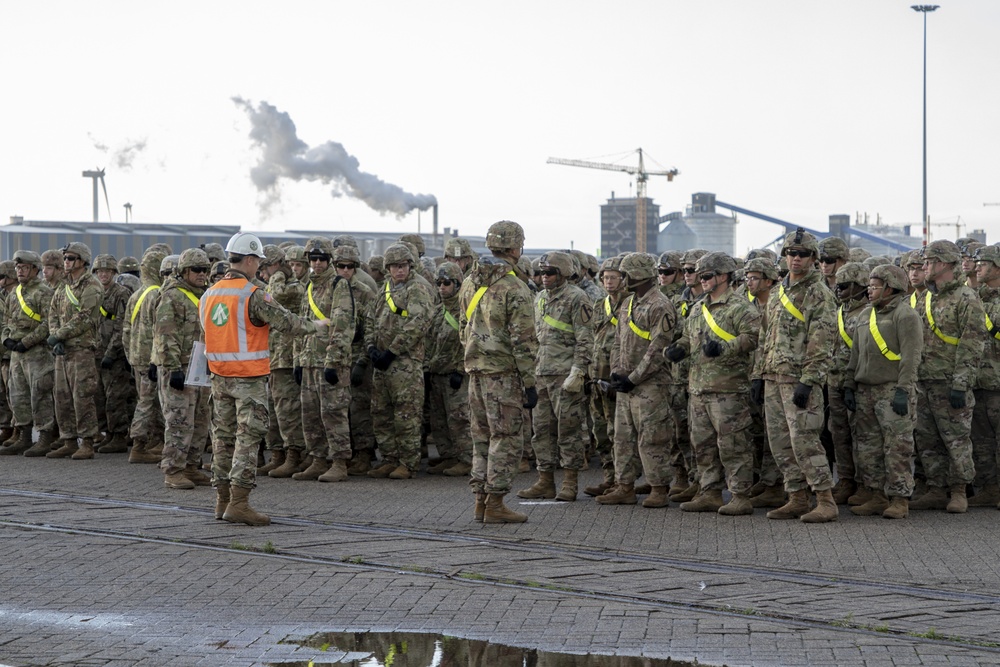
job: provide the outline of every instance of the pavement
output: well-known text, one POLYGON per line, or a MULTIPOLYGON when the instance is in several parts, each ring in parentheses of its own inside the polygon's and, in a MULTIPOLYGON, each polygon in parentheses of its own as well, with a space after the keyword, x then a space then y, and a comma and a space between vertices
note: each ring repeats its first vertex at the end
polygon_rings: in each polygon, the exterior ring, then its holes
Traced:
MULTIPOLYGON (((100 455, 93 461, 0 458, 0 665, 84 665, 103 666, 336 664, 334 655, 302 642, 319 633, 425 633, 568 654, 552 664, 570 665, 573 654, 644 656, 702 665, 1000 665, 1000 511, 986 507, 961 515, 914 511, 906 521, 855 517, 842 507, 838 522, 817 525, 768 520, 760 508, 751 517, 726 517, 636 506, 602 507, 582 494, 577 502, 523 501, 508 495, 507 503, 530 517, 523 525, 486 525, 472 521, 472 496, 465 480, 425 475, 402 481, 354 478, 335 484, 261 478, 250 503, 272 517, 272 526, 256 528, 214 520, 214 489, 169 490, 154 465, 128 465, 125 455, 100 455)), ((414 650, 404 665, 444 664, 414 650)), ((581 473, 581 487, 599 481, 599 470, 581 473)), ((535 474, 518 475, 514 489, 530 486, 535 474)), ((341 653, 339 658, 358 665, 358 654, 341 653)))

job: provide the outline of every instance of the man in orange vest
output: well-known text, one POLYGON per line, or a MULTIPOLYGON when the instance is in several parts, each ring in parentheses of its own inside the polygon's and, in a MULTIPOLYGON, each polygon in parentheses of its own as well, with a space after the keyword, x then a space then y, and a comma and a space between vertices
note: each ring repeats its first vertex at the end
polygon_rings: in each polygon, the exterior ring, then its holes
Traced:
POLYGON ((205 351, 212 377, 214 451, 213 456, 213 483, 217 489, 216 518, 251 525, 269 525, 269 517, 253 510, 248 503, 248 496, 255 485, 258 445, 268 430, 268 418, 266 384, 270 370, 268 339, 271 326, 284 333, 303 335, 326 331, 330 320, 311 321, 289 312, 251 281, 264 257, 263 246, 255 235, 239 232, 230 239, 226 248, 230 269, 223 278, 205 292, 200 302, 201 325, 205 332, 205 351))

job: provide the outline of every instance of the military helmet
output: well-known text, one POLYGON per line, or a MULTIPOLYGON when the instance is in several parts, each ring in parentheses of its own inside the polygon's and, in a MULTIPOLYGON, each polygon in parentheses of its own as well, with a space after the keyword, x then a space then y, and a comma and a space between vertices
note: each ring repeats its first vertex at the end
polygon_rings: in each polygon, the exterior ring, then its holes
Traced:
MULTIPOLYGON (((985 245, 976 249, 973 257, 976 261, 991 262, 1000 267, 1000 247, 992 245, 985 245)), ((17 255, 15 253, 15 260, 17 259, 17 255)))
POLYGON ((777 264, 764 257, 756 257, 746 262, 744 266, 744 275, 750 272, 760 272, 764 278, 774 281, 778 281, 780 277, 777 264))
POLYGON ((118 263, 115 257, 109 254, 100 254, 95 257, 92 266, 92 272, 93 272, 99 269, 109 269, 118 272, 118 263))
POLYGON ((854 262, 848 262, 837 270, 835 278, 837 284, 844 283, 852 283, 864 286, 868 284, 870 269, 862 263, 854 262))
POLYGON ((905 270, 912 266, 922 266, 923 262, 921 249, 915 249, 903 254, 900 260, 900 267, 905 270))
POLYGON ((468 241, 462 238, 452 237, 446 241, 444 249, 444 256, 447 258, 463 258, 465 257, 474 258, 475 256, 468 241))
POLYGON ((958 246, 954 242, 947 240, 936 240, 925 247, 923 251, 923 258, 926 260, 935 260, 950 264, 958 263, 961 259, 961 252, 958 246))
POLYGON ((119 273, 133 273, 137 274, 140 270, 139 260, 131 256, 126 256, 118 260, 117 269, 119 273))
POLYGON ((688 265, 686 264, 696 265, 699 259, 708 253, 708 251, 704 249, 691 249, 685 252, 684 252, 681 258, 681 265, 688 265))
POLYGON ((753 259, 762 258, 769 260, 773 264, 777 264, 778 256, 774 251, 768 248, 758 248, 756 249, 751 249, 747 254, 745 260, 748 262, 753 259))
POLYGON ((75 254, 79 256, 85 265, 90 265, 92 257, 90 248, 85 244, 81 242, 71 242, 64 247, 61 251, 63 255, 68 254, 75 254))
POLYGON ((412 244, 417 250, 417 254, 414 259, 424 256, 426 250, 424 241, 419 234, 412 233, 408 233, 400 236, 397 242, 412 244))
POLYGON ((304 247, 299 245, 292 245, 284 250, 286 262, 298 261, 299 262, 308 262, 308 258, 304 247))
POLYGON ((284 251, 274 244, 265 244, 263 250, 264 258, 261 262, 262 267, 266 266, 281 265, 285 262, 285 255, 284 251))
POLYGON ((959 237, 961 238, 956 239, 955 243, 958 248, 965 254, 967 246, 971 243, 978 243, 979 241, 971 236, 959 237))
POLYGON ((231 237, 225 249, 226 253, 234 255, 251 256, 255 256, 261 259, 265 258, 263 252, 263 245, 260 240, 256 235, 245 232, 239 232, 231 237))
POLYGON ((332 257, 334 248, 332 242, 326 237, 319 237, 309 238, 304 248, 306 256, 311 260, 314 256, 320 260, 324 255, 327 262, 332 257))
POLYGON ((822 258, 830 258, 836 260, 847 260, 850 250, 847 244, 841 237, 831 236, 821 240, 818 245, 819 251, 818 256, 822 258))
POLYGON ((437 269, 436 278, 451 280, 457 284, 461 284, 463 277, 463 273, 461 269, 457 264, 450 262, 445 262, 438 266, 437 269))
POLYGON ((533 275, 533 268, 532 261, 522 254, 517 261, 517 265, 520 270, 526 275, 533 275))
POLYGON ((353 235, 338 235, 333 240, 333 245, 334 249, 343 246, 350 246, 355 248, 359 248, 357 241, 353 235))
POLYGON ((11 279, 16 280, 15 262, 12 260, 0 261, 0 276, 11 279))
POLYGON ((588 253, 585 253, 586 263, 586 269, 592 274, 596 275, 599 269, 599 263, 596 257, 588 253))
POLYGON ((859 247, 854 247, 849 249, 848 261, 857 262, 862 262, 869 257, 871 257, 871 253, 863 248, 859 247))
POLYGON ((563 251, 551 251, 540 256, 539 261, 539 269, 544 270, 552 268, 557 269, 562 277, 569 278, 574 275, 575 267, 572 256, 563 251))
POLYGON ((421 256, 419 259, 419 263, 424 271, 432 275, 436 272, 437 265, 434 261, 434 259, 426 256, 421 256))
POLYGON ((180 258, 180 255, 172 254, 164 257, 161 262, 159 271, 161 275, 173 273, 176 268, 180 258))
POLYGON ((675 269, 679 270, 681 268, 683 257, 683 253, 676 251, 666 251, 659 256, 658 261, 658 268, 667 269, 675 269))
POLYGON ((385 273, 384 255, 372 255, 368 260, 368 266, 371 271, 376 271, 380 273, 385 273))
POLYGON ((801 227, 786 235, 781 250, 781 255, 784 256, 789 249, 804 249, 810 251, 817 259, 819 255, 819 249, 816 237, 801 227))
POLYGON ((230 265, 227 261, 217 261, 212 264, 210 271, 210 275, 224 276, 229 270, 230 265))
POLYGON ((278 244, 278 247, 284 251, 292 247, 297 245, 295 241, 287 240, 278 244))
POLYGON ((190 248, 183 251, 180 255, 177 262, 177 272, 180 273, 187 269, 201 267, 210 268, 211 262, 206 252, 200 248, 190 248))
POLYGON ((17 250, 14 254, 12 258, 15 264, 25 264, 32 265, 41 271, 42 265, 42 261, 40 256, 36 252, 28 250, 17 250))
POLYGON ((700 274, 701 272, 713 271, 719 274, 729 274, 735 272, 738 268, 736 261, 726 253, 720 252, 709 252, 699 258, 696 264, 696 272, 700 274))
MULTIPOLYGON (((148 252, 152 250, 156 250, 161 251, 164 255, 168 255, 173 254, 171 246, 169 244, 158 242, 150 245, 144 252, 148 252)), ((217 244, 213 245, 219 245, 221 250, 221 245, 217 244)))
POLYGON ((148 279, 159 274, 161 264, 163 260, 167 255, 162 249, 152 248, 146 250, 142 257, 141 264, 141 270, 148 279))
POLYGON ((356 246, 346 245, 339 245, 334 248, 333 253, 333 260, 336 262, 351 262, 355 264, 355 269, 361 262, 361 258, 359 250, 356 246))
POLYGON ((532 259, 530 263, 531 271, 532 276, 540 271, 540 258, 536 257, 536 258, 532 259))
POLYGON ((876 266, 892 263, 890 259, 886 257, 879 255, 872 255, 874 256, 865 259, 862 263, 869 271, 876 266))
POLYGON ((626 255, 621 261, 619 270, 623 273, 627 275, 630 280, 634 282, 639 282, 653 278, 656 272, 656 263, 650 255, 636 252, 626 255))
POLYGON ((598 274, 599 279, 601 277, 604 271, 611 271, 620 272, 620 268, 622 257, 616 256, 604 260, 600 267, 598 274))
POLYGON ((131 273, 120 273, 114 277, 114 282, 124 286, 133 293, 141 287, 141 282, 139 278, 131 273))
POLYGON ((404 243, 394 243, 387 248, 384 255, 384 265, 387 267, 394 264, 408 263, 412 267, 414 263, 414 258, 410 249, 404 243))
POLYGON ((986 244, 976 241, 970 241, 963 246, 959 245, 960 248, 964 257, 973 257, 976 250, 980 248, 985 246, 986 244))
POLYGON ((907 292, 909 285, 909 281, 906 273, 902 268, 887 264, 876 266, 871 272, 870 279, 879 279, 883 281, 885 285, 900 292, 907 292))
POLYGON ((525 240, 524 231, 521 225, 513 221, 504 220, 492 224, 487 231, 486 240, 486 244, 489 249, 494 251, 515 250, 522 248, 525 240))
POLYGON ((55 267, 59 269, 63 269, 62 251, 54 249, 49 249, 42 253, 40 258, 43 266, 55 267))
MULTIPOLYGON (((224 261, 226 256, 222 244, 211 242, 209 243, 205 243, 200 246, 212 262, 224 261)), ((169 249, 167 251, 169 255, 169 249)))

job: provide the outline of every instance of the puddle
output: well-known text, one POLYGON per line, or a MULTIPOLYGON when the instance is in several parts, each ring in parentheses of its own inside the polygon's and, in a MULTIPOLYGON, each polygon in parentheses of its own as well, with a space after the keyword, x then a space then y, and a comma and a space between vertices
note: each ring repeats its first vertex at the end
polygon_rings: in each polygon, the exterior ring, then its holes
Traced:
POLYGON ((280 642, 315 649, 315 654, 311 660, 267 663, 271 667, 320 667, 326 665, 348 665, 352 667, 694 667, 701 663, 640 657, 558 653, 435 634, 386 632, 363 632, 359 633, 319 633, 304 639, 287 639, 280 642))

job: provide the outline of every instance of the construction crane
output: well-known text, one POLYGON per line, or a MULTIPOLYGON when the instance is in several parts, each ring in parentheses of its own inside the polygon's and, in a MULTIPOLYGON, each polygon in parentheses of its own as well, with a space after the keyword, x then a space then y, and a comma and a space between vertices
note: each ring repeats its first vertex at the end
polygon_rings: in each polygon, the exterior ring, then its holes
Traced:
POLYGON ((647 228, 646 199, 646 183, 649 176, 666 176, 668 181, 672 181, 675 176, 680 173, 677 169, 649 171, 645 169, 643 157, 643 150, 640 148, 636 150, 638 154, 638 166, 632 166, 609 163, 602 163, 575 159, 549 158, 546 163, 623 172, 635 175, 636 179, 637 204, 636 209, 636 252, 646 252, 647 228))

